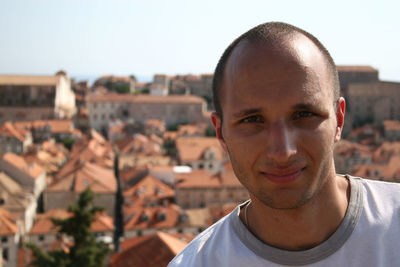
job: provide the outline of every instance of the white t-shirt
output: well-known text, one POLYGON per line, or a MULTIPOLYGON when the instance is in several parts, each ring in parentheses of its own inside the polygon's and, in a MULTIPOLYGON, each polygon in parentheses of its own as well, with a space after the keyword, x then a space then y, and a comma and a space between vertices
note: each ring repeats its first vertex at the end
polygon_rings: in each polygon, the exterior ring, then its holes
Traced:
POLYGON ((350 266, 371 267, 400 266, 400 214, 400 184, 381 182, 352 177, 348 176, 351 188, 350 202, 344 218, 336 232, 328 239, 314 248, 303 251, 288 251, 272 247, 262 242, 249 231, 239 218, 240 207, 247 203, 242 204, 229 214, 197 236, 189 245, 170 262, 169 267, 180 266, 207 266, 251 267, 260 266, 332 266, 337 267, 350 266))

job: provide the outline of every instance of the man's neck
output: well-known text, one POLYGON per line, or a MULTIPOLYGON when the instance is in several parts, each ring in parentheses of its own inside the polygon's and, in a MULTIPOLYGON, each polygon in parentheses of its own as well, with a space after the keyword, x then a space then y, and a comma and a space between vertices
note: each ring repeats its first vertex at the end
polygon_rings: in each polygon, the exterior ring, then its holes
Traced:
MULTIPOLYGON (((285 210, 274 209, 265 205, 256 198, 252 196, 252 201, 249 206, 247 211, 248 227, 259 239, 270 245, 281 249, 290 250, 305 250, 316 246, 326 240, 336 231, 344 217, 346 212, 350 195, 350 187, 349 182, 346 178, 337 175, 325 182, 318 193, 308 202, 300 208, 285 210)), ((241 212, 240 217, 245 223, 244 212, 241 212)))

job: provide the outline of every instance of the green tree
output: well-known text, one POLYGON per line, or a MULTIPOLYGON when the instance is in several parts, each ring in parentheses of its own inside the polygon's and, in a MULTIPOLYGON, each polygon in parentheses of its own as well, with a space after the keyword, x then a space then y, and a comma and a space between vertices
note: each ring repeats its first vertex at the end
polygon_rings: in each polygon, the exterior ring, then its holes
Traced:
POLYGON ((115 85, 116 92, 120 94, 129 93, 130 93, 130 85, 128 84, 119 84, 115 85))
POLYGON ((31 249, 33 253, 34 259, 28 266, 47 267, 53 266, 70 267, 84 266, 91 267, 97 267, 104 266, 104 262, 109 250, 108 246, 102 242, 97 242, 95 236, 90 230, 91 223, 95 220, 95 214, 104 210, 104 208, 93 205, 94 193, 90 189, 86 189, 80 196, 77 202, 73 204, 69 207, 68 211, 72 213, 72 217, 65 219, 60 219, 52 218, 52 222, 59 228, 58 232, 73 238, 73 245, 69 248, 69 252, 65 252, 64 250, 56 250, 48 252, 44 251, 34 244, 32 243, 27 244, 27 247, 31 249))

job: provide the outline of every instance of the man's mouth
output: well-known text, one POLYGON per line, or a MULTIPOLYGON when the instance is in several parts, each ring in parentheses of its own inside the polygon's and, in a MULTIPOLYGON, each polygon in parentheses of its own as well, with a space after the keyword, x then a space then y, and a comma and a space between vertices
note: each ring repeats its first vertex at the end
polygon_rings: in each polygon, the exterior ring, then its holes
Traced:
POLYGON ((279 169, 269 170, 265 172, 261 172, 268 180, 276 184, 287 184, 292 182, 298 179, 305 168, 304 166, 304 168, 300 168, 292 169, 294 168, 288 169, 279 169))

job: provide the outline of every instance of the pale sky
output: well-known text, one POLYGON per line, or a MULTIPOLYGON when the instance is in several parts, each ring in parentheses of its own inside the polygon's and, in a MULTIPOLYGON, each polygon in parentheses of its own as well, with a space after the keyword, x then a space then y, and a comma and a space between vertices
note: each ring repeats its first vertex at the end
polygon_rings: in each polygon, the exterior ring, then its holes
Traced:
POLYGON ((337 65, 370 65, 379 70, 381 80, 400 81, 400 1, 396 0, 339 0, 333 1, 311 0, 205 0, 201 1, 177 0, 0 0, 0 74, 37 74, 52 75, 61 69, 72 75, 101 75, 105 74, 124 75, 134 74, 139 77, 150 76, 155 73, 176 74, 191 74, 212 73, 219 58, 226 47, 238 36, 254 26, 267 21, 283 21, 307 30, 318 38, 328 48, 337 65))

